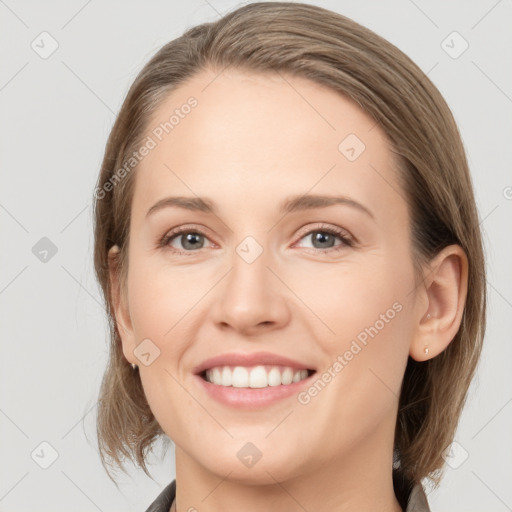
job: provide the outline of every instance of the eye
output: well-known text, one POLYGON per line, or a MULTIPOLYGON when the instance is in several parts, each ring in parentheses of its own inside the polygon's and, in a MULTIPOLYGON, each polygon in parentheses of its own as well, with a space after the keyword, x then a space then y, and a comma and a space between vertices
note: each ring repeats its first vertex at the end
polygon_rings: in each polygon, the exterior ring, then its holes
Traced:
POLYGON ((302 236, 300 240, 310 240, 314 250, 315 248, 321 252, 333 252, 341 250, 347 247, 353 246, 353 241, 344 230, 330 226, 318 226, 317 228, 308 231, 305 236, 302 236), (341 243, 335 243, 337 238, 341 243))
MULTIPOLYGON (((322 225, 308 231, 299 240, 310 240, 312 247, 304 247, 315 252, 334 252, 353 246, 354 242, 350 236, 342 229, 327 225, 322 225), (335 242, 339 239, 339 243, 335 242)), ((199 228, 186 226, 175 229, 164 235, 158 244, 160 247, 169 248, 178 253, 191 255, 193 253, 205 248, 205 241, 209 240, 206 234, 199 228)))
POLYGON ((200 229, 188 227, 180 227, 166 234, 159 242, 159 246, 164 247, 169 247, 179 253, 187 253, 196 252, 205 247, 205 240, 208 240, 207 236, 200 229))

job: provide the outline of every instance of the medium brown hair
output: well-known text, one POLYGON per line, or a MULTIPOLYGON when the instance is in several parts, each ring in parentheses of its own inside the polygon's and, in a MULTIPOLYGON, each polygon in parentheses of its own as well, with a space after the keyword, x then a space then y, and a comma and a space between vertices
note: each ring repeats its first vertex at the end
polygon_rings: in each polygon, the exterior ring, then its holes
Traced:
POLYGON ((104 294, 110 329, 110 354, 100 391, 97 421, 97 434, 102 463, 110 477, 109 467, 123 467, 122 456, 131 459, 149 474, 144 460, 154 441, 166 436, 148 406, 138 372, 134 372, 124 357, 114 315, 109 278, 108 250, 116 244, 120 249, 117 267, 124 284, 128 266, 127 253, 135 168, 112 186, 115 173, 138 147, 146 134, 149 119, 171 92, 203 70, 219 72, 227 68, 266 73, 284 73, 306 78, 335 90, 353 100, 378 123, 390 141, 390 150, 397 156, 400 184, 409 207, 414 262, 427 262, 446 245, 459 244, 466 253, 469 264, 467 297, 459 331, 444 351, 428 361, 418 362, 409 357, 401 390, 394 445, 396 474, 414 484, 427 476, 439 486, 445 448, 452 442, 481 350, 485 326, 486 295, 484 258, 479 222, 468 165, 462 141, 452 114, 441 94, 425 74, 401 51, 385 39, 348 18, 323 8, 301 3, 266 2, 248 4, 229 13, 217 21, 193 27, 161 48, 142 69, 129 90, 108 140, 95 195, 95 270, 104 294))

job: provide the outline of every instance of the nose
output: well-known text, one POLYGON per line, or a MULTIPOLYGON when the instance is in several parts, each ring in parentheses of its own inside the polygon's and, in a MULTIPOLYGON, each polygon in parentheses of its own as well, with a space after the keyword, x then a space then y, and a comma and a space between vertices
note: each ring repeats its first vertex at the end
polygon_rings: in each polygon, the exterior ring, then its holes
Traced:
POLYGON ((216 288, 218 288, 210 314, 218 327, 224 330, 231 329, 245 335, 249 336, 285 326, 290 321, 289 298, 287 294, 287 288, 277 276, 277 272, 272 267, 271 255, 264 250, 254 261, 250 262, 234 252, 232 262, 232 268, 216 288))

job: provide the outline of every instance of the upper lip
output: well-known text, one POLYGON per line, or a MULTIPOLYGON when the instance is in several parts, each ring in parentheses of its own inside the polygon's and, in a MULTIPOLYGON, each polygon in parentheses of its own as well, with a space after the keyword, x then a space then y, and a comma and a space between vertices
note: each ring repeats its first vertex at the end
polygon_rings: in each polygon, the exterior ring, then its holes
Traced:
POLYGON ((298 361, 276 354, 268 352, 245 353, 227 353, 216 356, 203 361, 191 371, 195 374, 199 374, 208 369, 221 366, 246 366, 248 367, 262 365, 275 365, 291 367, 296 370, 307 369, 314 369, 309 366, 298 361))

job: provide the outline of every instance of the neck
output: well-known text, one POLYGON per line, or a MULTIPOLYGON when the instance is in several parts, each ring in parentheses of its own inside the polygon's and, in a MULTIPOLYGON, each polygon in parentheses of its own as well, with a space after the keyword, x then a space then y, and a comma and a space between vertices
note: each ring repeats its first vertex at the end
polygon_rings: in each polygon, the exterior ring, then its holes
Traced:
MULTIPOLYGON (((302 512, 306 510, 315 510, 315 512, 372 512, 376 510, 383 512, 403 512, 394 494, 392 474, 392 451, 379 435, 365 441, 364 446, 358 446, 338 457, 332 457, 329 461, 321 460, 306 464, 307 471, 302 470, 298 473, 288 472, 291 476, 286 479, 277 479, 273 477, 283 468, 260 467, 260 474, 253 473, 250 480, 230 477, 231 470, 227 467, 225 473, 213 472, 203 466, 176 445, 176 501, 177 507, 172 509, 177 511, 198 510, 202 512, 218 512, 228 510, 244 510, 244 512, 259 512, 263 510, 272 510, 276 512, 302 512)), ((254 466, 250 471, 255 471, 258 466, 254 466)))

